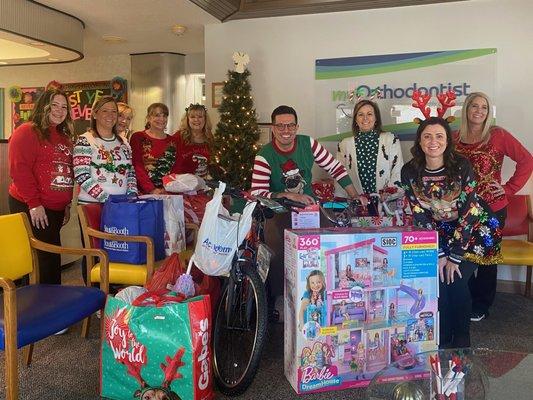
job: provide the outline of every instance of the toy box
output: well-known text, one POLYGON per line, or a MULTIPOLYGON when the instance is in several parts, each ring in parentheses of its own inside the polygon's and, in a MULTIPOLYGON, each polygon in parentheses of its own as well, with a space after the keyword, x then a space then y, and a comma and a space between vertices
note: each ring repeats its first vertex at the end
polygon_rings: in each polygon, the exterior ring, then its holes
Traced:
POLYGON ((285 231, 285 375, 297 393, 309 393, 366 386, 377 372, 392 362, 398 362, 401 368, 411 370, 414 376, 425 370, 423 365, 417 362, 415 354, 437 349, 438 316, 437 311, 438 284, 437 275, 437 233, 412 227, 322 229, 285 231))

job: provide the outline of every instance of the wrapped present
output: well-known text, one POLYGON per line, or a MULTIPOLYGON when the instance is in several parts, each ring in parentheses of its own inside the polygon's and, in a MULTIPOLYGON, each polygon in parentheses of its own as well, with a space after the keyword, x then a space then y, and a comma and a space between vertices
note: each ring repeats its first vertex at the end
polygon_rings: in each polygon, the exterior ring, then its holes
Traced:
POLYGON ((334 195, 335 189, 334 182, 331 180, 324 180, 312 183, 312 188, 314 196, 318 198, 321 202, 331 201, 334 199, 334 195))

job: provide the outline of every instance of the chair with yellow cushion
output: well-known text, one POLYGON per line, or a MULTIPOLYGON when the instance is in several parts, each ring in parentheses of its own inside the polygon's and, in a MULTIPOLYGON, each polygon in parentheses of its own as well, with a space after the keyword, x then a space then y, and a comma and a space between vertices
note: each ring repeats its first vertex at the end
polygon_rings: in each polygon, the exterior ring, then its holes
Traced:
POLYGON ((502 248, 503 264, 511 266, 526 266, 526 279, 524 296, 531 297, 532 272, 533 264, 533 209, 531 195, 514 195, 508 197, 509 203, 507 207, 507 216, 505 226, 503 232, 502 248), (520 235, 526 235, 526 239, 514 238, 520 235))
POLYGON ((30 365, 33 349, 33 343, 52 335, 57 332, 83 320, 82 336, 86 338, 89 324, 89 317, 98 310, 102 309, 105 303, 106 292, 94 287, 39 284, 39 266, 36 249, 54 253, 98 256, 102 265, 101 274, 102 288, 107 286, 108 263, 107 254, 101 250, 91 250, 61 247, 42 242, 34 238, 28 217, 23 213, 0 216, 0 289, 0 350, 5 351, 6 396, 8 400, 18 399, 18 366, 17 349, 24 347, 26 365, 30 365), (13 281, 29 274, 31 284, 16 288, 13 281))
MULTIPOLYGON (((153 274, 154 270, 162 264, 163 260, 156 262, 154 254, 154 246, 152 238, 145 236, 126 236, 104 232, 100 230, 100 226, 102 207, 98 202, 94 204, 78 205, 78 214, 80 221, 85 248, 100 248, 100 240, 113 240, 145 243, 147 247, 147 262, 144 264, 130 264, 114 262, 109 262, 109 283, 113 284, 128 285, 138 285, 143 286, 146 282, 153 274)), ((92 257, 88 257, 87 266, 87 272, 88 282, 100 282, 100 263, 92 257)))

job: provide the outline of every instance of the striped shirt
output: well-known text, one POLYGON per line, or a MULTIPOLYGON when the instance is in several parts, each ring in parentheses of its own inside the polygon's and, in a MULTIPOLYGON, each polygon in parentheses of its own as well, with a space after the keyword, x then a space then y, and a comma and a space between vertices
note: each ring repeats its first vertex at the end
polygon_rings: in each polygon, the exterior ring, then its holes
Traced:
POLYGON ((272 142, 262 147, 256 156, 254 162, 251 190, 252 194, 270 197, 275 193, 286 192, 313 195, 311 186, 312 180, 312 168, 314 163, 327 171, 344 188, 352 183, 344 166, 328 151, 319 143, 309 136, 297 135, 295 141, 293 149, 287 153, 280 149, 272 142))

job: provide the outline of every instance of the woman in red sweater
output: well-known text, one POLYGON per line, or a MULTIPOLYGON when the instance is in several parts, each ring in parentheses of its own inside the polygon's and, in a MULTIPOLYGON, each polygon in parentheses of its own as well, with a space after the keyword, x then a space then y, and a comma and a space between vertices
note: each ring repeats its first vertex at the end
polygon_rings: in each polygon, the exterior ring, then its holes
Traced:
MULTIPOLYGON (((500 221, 500 226, 504 227, 506 215, 507 196, 517 193, 527 182, 533 169, 533 158, 530 152, 515 138, 503 128, 493 125, 492 108, 490 100, 487 95, 481 92, 475 92, 466 97, 462 110, 462 117, 461 128, 456 134, 456 145, 457 151, 468 158, 472 163, 478 184, 477 189, 478 194, 492 209, 500 221), (507 182, 502 184, 501 173, 503 161, 506 156, 516 163, 515 172, 507 182)), ((489 307, 493 304, 496 291, 497 269, 497 264, 478 267, 477 276, 472 276, 469 283, 473 301, 471 321, 479 321, 487 316, 489 307)))
MULTIPOLYGON (((67 223, 70 217, 70 205, 73 195, 73 145, 70 138, 73 128, 69 105, 65 93, 57 89, 50 89, 45 91, 37 101, 29 122, 23 124, 16 129, 10 137, 8 150, 9 172, 12 179, 9 189, 9 206, 12 213, 25 212, 30 218, 34 235, 37 239, 56 245, 60 245, 60 228, 67 223)), ((61 284, 60 255, 38 251, 40 271, 40 283, 61 284)))
POLYGON ((174 134, 177 144, 177 158, 175 172, 181 174, 190 173, 204 178, 208 173, 208 162, 210 154, 210 146, 213 138, 211 131, 211 122, 207 113, 205 106, 201 104, 190 104, 181 120, 180 126, 180 130, 174 134))
POLYGON ((145 130, 134 133, 131 138, 130 143, 132 150, 132 158, 137 180, 139 192, 146 194, 160 194, 165 193, 162 181, 162 177, 174 171, 176 160, 176 140, 171 136, 166 134, 165 131, 167 126, 169 111, 167 105, 160 103, 153 103, 148 107, 147 112, 145 130))

